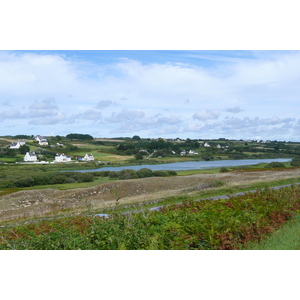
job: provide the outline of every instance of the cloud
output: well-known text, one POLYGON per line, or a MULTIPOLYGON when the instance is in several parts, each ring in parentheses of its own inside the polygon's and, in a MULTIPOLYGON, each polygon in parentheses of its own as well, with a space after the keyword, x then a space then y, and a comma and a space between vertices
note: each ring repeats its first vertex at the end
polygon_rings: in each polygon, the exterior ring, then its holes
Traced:
MULTIPOLYGON (((0 120, 7 120, 5 125, 15 123, 17 128, 30 131, 32 127, 27 124, 49 125, 49 132, 55 131, 59 134, 66 131, 65 125, 72 123, 79 130, 84 128, 86 132, 98 130, 99 134, 109 136, 112 131, 117 135, 122 132, 147 133, 165 132, 169 134, 181 132, 181 137, 185 138, 186 132, 192 133, 195 138, 202 134, 209 134, 208 138, 220 135, 242 138, 246 135, 259 135, 265 133, 274 136, 278 134, 299 139, 295 129, 295 121, 298 117, 300 52, 253 52, 200 52, 184 52, 171 53, 178 61, 167 62, 158 50, 155 55, 159 60, 144 58, 141 62, 137 59, 111 59, 107 56, 102 60, 89 59, 90 52, 52 52, 33 53, 18 51, 0 51, 0 97, 2 104, 0 108, 0 120), (203 56, 204 59, 189 59, 189 54, 203 56), (98 129, 93 124, 100 121, 105 125, 98 129), (184 54, 184 60, 180 61, 184 54)), ((121 54, 132 58, 135 54, 129 51, 121 54)))
POLYGON ((229 108, 225 109, 226 112, 237 113, 242 112, 242 110, 239 106, 235 106, 237 107, 229 108))
POLYGON ((19 110, 11 110, 9 111, 5 111, 1 113, 0 114, 0 120, 9 119, 21 119, 26 118, 26 114, 21 114, 19 110))
POLYGON ((34 110, 45 110, 58 109, 57 105, 55 104, 55 100, 52 98, 47 98, 39 102, 37 102, 37 101, 30 105, 29 109, 34 110))
POLYGON ((8 101, 3 101, 2 104, 3 106, 7 106, 11 107, 12 106, 10 102, 8 101))
POLYGON ((50 117, 35 119, 30 121, 29 124, 36 125, 52 125, 62 123, 66 120, 66 118, 65 114, 59 112, 55 115, 50 117))
POLYGON ((87 120, 98 121, 102 119, 102 113, 98 111, 92 110, 94 109, 89 109, 82 113, 75 115, 74 115, 69 119, 75 119, 73 120, 80 119, 87 120))
POLYGON ((132 111, 125 108, 119 113, 117 113, 113 112, 109 118, 108 116, 105 120, 110 123, 117 123, 128 122, 132 122, 140 118, 143 118, 145 115, 145 113, 141 111, 132 110, 132 111))
POLYGON ((103 101, 99 101, 97 104, 96 108, 98 109, 102 109, 107 107, 113 104, 111 100, 101 100, 103 101))
POLYGON ((193 118, 199 120, 204 121, 214 119, 218 119, 220 115, 220 111, 218 110, 201 110, 194 113, 193 118))

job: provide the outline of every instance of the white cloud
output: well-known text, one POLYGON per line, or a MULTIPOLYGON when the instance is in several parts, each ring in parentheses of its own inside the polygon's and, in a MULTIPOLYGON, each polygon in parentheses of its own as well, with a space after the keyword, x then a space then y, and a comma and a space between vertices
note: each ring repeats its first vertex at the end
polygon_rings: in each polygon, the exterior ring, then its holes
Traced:
POLYGON ((218 110, 201 110, 194 113, 193 118, 199 120, 204 121, 214 119, 218 119, 220 115, 220 111, 218 110))
POLYGON ((102 109, 107 107, 113 104, 111 100, 101 100, 103 101, 99 101, 97 104, 96 108, 98 109, 102 109))
POLYGON ((180 132, 184 138, 187 131, 197 137, 207 131, 211 137, 226 134, 242 139, 244 132, 250 135, 250 131, 258 135, 259 131, 272 135, 280 133, 284 136, 283 125, 287 126, 287 135, 297 139, 295 121, 298 117, 299 96, 300 92, 299 80, 300 52, 272 52, 272 56, 266 52, 254 55, 247 59, 233 55, 229 56, 204 55, 206 65, 197 64, 195 54, 192 63, 187 63, 187 55, 183 63, 178 55, 178 62, 143 62, 132 59, 103 60, 106 64, 58 54, 41 54, 17 52, 0 52, 0 99, 3 99, 0 114, 1 121, 5 119, 8 127, 13 121, 17 128, 31 130, 29 124, 48 125, 49 131, 56 131, 58 135, 62 129, 60 125, 72 124, 72 129, 96 131, 95 122, 102 124, 99 134, 109 136, 112 131, 117 135, 122 132, 147 133, 163 132, 176 135, 180 132), (221 113, 238 114, 239 118, 227 117, 221 113))
POLYGON ((66 118, 65 114, 58 112, 56 115, 48 117, 42 118, 34 119, 30 121, 29 120, 29 124, 34 125, 51 125, 63 123, 66 119, 66 118))
POLYGON ((30 108, 28 109, 35 110, 45 110, 56 109, 58 108, 56 104, 55 105, 55 100, 52 98, 48 98, 41 101, 40 102, 36 101, 28 107, 30 108))
POLYGON ((26 118, 26 114, 21 114, 19 110, 12 110, 8 111, 5 111, 0 113, 0 120, 9 119, 21 119, 26 118))
POLYGON ((105 120, 110 123, 115 123, 130 122, 135 121, 140 118, 143 118, 145 115, 145 113, 141 111, 131 111, 125 108, 121 112, 117 113, 113 112, 109 118, 108 116, 105 120))
POLYGON ((100 121, 102 118, 102 113, 98 111, 92 109, 88 109, 90 110, 85 111, 82 113, 75 115, 74 115, 70 118, 75 120, 78 119, 89 120, 96 121, 100 121))
POLYGON ((242 111, 242 109, 238 106, 234 107, 225 109, 226 112, 237 113, 243 112, 242 111))

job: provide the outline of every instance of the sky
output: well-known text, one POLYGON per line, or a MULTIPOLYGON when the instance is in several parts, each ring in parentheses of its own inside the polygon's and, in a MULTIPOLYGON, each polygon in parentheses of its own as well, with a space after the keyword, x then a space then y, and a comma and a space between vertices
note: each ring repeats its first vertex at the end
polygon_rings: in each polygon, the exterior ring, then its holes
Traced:
POLYGON ((142 137, 150 137, 206 139, 222 138, 235 139, 261 139, 299 141, 300 125, 299 109, 300 91, 300 51, 289 51, 205 50, 80 50, 58 50, 20 51, 1 50, 0 55, 0 111, 1 135, 31 134, 52 135, 65 135, 72 133, 90 134, 95 137, 131 137, 136 134, 142 137))

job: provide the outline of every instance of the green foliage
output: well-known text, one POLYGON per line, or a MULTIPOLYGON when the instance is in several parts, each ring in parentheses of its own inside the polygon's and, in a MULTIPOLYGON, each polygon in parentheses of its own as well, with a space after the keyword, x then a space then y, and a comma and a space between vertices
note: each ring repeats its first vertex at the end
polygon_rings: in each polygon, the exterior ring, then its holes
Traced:
POLYGON ((168 176, 177 176, 177 172, 173 170, 166 170, 168 171, 164 171, 166 172, 168 176))
POLYGON ((229 170, 229 169, 225 167, 221 167, 220 170, 221 173, 228 172, 229 170))
POLYGON ((124 169, 126 170, 123 170, 119 172, 118 173, 118 178, 122 180, 129 179, 135 179, 139 178, 136 171, 134 170, 128 169, 124 169))
POLYGON ((135 155, 135 159, 138 160, 142 160, 143 159, 143 155, 140 153, 136 153, 135 155))
POLYGON ((17 155, 17 151, 14 149, 5 148, 1 148, 0 151, 1 158, 2 157, 16 157, 17 155))
POLYGON ((138 177, 141 178, 152 177, 154 176, 152 170, 147 168, 143 168, 137 171, 137 173, 138 177))
POLYGON ((153 175, 157 177, 164 177, 168 176, 167 172, 159 170, 155 170, 157 171, 153 171, 153 175))
POLYGON ((131 138, 134 140, 141 140, 141 138, 137 135, 136 135, 131 138))
POLYGON ((27 187, 34 186, 34 179, 31 177, 26 177, 28 178, 23 178, 18 180, 14 182, 14 185, 17 187, 27 187))
POLYGON ((20 134, 22 135, 17 135, 12 138, 17 139, 32 139, 33 137, 34 136, 24 135, 20 134))
POLYGON ((87 141, 88 140, 93 140, 93 137, 91 135, 87 134, 80 134, 76 133, 73 133, 69 134, 65 137, 69 139, 85 140, 87 141))
POLYGON ((285 168, 285 165, 283 163, 279 162, 272 162, 268 164, 264 167, 267 168, 285 168))
POLYGON ((94 175, 91 173, 66 172, 65 172, 51 172, 47 173, 41 173, 35 174, 29 177, 13 178, 15 179, 3 181, 0 186, 4 188, 17 187, 28 187, 40 185, 53 185, 58 184, 69 183, 92 182, 94 179, 94 175))
POLYGON ((165 250, 176 249, 180 250, 197 249, 209 250, 214 249, 245 249, 250 242, 260 240, 283 224, 300 210, 300 201, 298 196, 300 192, 300 186, 292 186, 279 190, 263 190, 236 197, 232 197, 228 200, 219 200, 185 201, 181 204, 167 206, 158 211, 145 211, 128 215, 111 212, 109 218, 78 216, 7 228, 0 228, 0 249, 37 249, 59 250, 68 249, 105 249, 109 250, 126 249, 134 250, 143 249, 150 249, 165 250))
POLYGON ((19 151, 21 154, 25 154, 30 151, 30 147, 26 145, 22 145, 21 147, 20 145, 19 151))
POLYGON ((300 166, 300 158, 296 157, 298 158, 293 158, 291 162, 290 163, 291 166, 296 167, 300 166))

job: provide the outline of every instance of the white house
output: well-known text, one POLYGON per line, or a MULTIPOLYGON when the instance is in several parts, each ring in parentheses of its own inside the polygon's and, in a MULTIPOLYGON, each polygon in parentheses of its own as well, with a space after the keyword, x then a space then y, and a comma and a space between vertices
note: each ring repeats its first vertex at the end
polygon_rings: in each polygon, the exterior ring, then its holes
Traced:
POLYGON ((219 149, 221 149, 222 148, 220 144, 218 144, 217 147, 219 149))
POLYGON ((39 142, 39 145, 48 145, 48 142, 46 138, 42 136, 39 135, 35 137, 35 140, 39 142))
POLYGON ((180 154, 182 156, 186 155, 186 151, 184 150, 182 150, 180 154))
POLYGON ((47 139, 41 139, 43 140, 39 141, 39 145, 42 145, 47 146, 48 144, 48 143, 47 139))
POLYGON ((37 161, 37 157, 35 153, 36 152, 27 152, 25 156, 24 157, 24 161, 27 162, 35 162, 37 161))
POLYGON ((71 161, 71 157, 63 153, 61 154, 56 154, 55 159, 54 163, 55 162, 67 162, 71 161))
POLYGON ((13 143, 8 147, 11 149, 19 149, 21 145, 20 144, 19 142, 15 142, 13 143))
POLYGON ((193 151, 195 150, 189 150, 188 154, 191 155, 198 155, 198 153, 196 152, 193 151))
POLYGON ((205 142, 204 147, 210 147, 210 146, 207 142, 206 144, 205 142))
POLYGON ((84 161, 94 161, 94 156, 91 154, 87 154, 84 156, 85 157, 81 159, 84 161))

